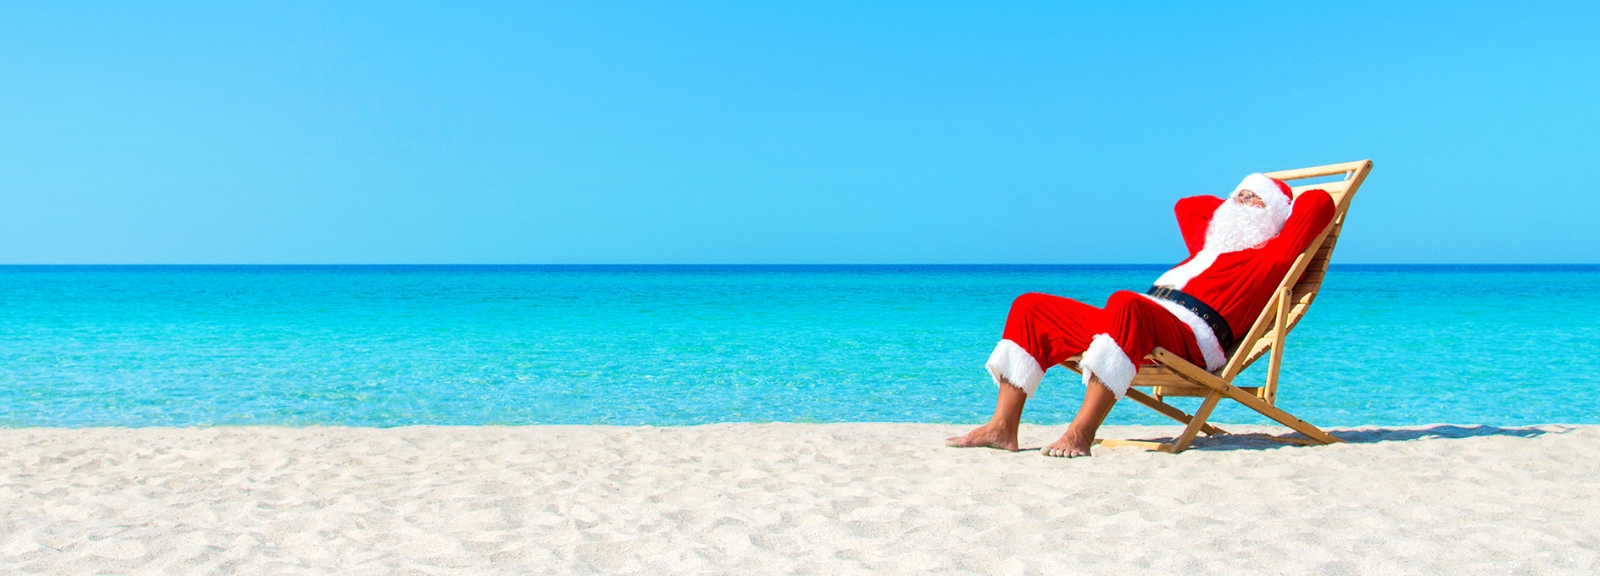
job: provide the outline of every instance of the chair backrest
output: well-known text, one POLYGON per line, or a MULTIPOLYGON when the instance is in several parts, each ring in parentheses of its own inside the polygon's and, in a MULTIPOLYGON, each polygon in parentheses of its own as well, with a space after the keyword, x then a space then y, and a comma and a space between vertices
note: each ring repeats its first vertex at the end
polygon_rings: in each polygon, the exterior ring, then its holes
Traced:
MULTIPOLYGON (((1251 328, 1239 342, 1233 356, 1219 374, 1225 380, 1231 380, 1274 347, 1303 318, 1319 291, 1347 214, 1350 201, 1373 166, 1370 160, 1352 162, 1266 173, 1266 175, 1289 183, 1295 196, 1309 190, 1322 189, 1332 197, 1335 205, 1335 213, 1327 229, 1300 254, 1278 287, 1274 295, 1251 328), (1294 186, 1294 181, 1320 178, 1342 174, 1342 180, 1294 186), (1280 327, 1279 302, 1286 294, 1290 306, 1280 327)), ((1275 395, 1276 373, 1270 375, 1260 394, 1269 403, 1275 395)), ((1274 355, 1281 355, 1281 348, 1274 355)))

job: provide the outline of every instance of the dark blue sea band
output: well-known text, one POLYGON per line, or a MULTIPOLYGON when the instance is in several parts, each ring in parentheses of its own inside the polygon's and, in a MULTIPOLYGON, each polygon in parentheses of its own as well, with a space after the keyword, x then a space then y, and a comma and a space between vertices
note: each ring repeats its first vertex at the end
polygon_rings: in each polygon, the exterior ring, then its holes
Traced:
POLYGON ((1197 298, 1174 288, 1159 286, 1151 286, 1147 292, 1150 296, 1176 303, 1194 313, 1209 325, 1217 339, 1224 353, 1229 355, 1233 352, 1234 340, 1231 328, 1221 314, 1197 298))

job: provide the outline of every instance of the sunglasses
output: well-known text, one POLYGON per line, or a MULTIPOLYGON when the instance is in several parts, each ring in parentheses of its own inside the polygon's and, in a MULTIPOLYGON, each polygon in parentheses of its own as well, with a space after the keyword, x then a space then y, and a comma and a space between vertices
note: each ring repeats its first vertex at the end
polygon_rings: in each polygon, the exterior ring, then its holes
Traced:
POLYGON ((1235 197, 1242 203, 1264 206, 1265 204, 1264 200, 1253 191, 1248 189, 1243 189, 1235 193, 1235 197))

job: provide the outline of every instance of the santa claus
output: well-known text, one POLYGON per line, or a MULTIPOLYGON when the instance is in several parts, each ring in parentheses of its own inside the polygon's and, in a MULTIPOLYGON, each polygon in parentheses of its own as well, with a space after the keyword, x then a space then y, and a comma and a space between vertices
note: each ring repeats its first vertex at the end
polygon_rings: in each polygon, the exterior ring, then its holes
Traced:
POLYGON ((1083 403, 1063 437, 1041 450, 1045 456, 1088 456, 1096 431, 1116 401, 1126 393, 1141 361, 1158 346, 1214 371, 1222 366, 1232 349, 1234 334, 1243 334, 1253 323, 1296 258, 1328 225, 1335 211, 1331 197, 1323 190, 1310 190, 1295 198, 1284 182, 1252 173, 1225 199, 1209 196, 1183 198, 1174 210, 1191 257, 1161 275, 1145 295, 1123 290, 1112 294, 1103 310, 1063 297, 1034 293, 1018 296, 1010 310, 1002 337, 986 365, 1000 392, 992 420, 965 435, 948 439, 946 445, 1017 450, 1017 430, 1024 404, 1035 392, 1046 369, 1081 353, 1080 364, 1087 389, 1083 403))

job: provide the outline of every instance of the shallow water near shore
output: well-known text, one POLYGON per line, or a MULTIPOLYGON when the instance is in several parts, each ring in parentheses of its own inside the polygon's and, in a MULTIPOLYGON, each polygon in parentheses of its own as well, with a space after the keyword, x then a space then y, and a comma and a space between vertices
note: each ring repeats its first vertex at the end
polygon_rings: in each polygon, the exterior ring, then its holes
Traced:
MULTIPOLYGON (((995 394, 983 365, 1001 330, 1011 298, 1029 290, 1070 296, 1098 305, 1115 289, 1142 289, 1164 269, 1158 266, 62 266, 0 267, 0 427, 274 425, 691 424, 745 421, 975 422, 986 418, 995 394)), ((1600 277, 1597 266, 1335 266, 1308 318, 1291 334, 1279 404, 1318 425, 1600 423, 1600 302, 1588 295, 1600 277)), ((1058 369, 1048 373, 1025 418, 1050 425, 1070 420, 1083 391, 1074 374, 1058 369)), ((1112 424, 1167 424, 1163 418, 1132 404, 1113 411, 1112 424)), ((1225 405, 1213 418, 1223 422, 1263 422, 1249 412, 1225 405)), ((1263 361, 1244 378, 1260 380, 1263 361)))

